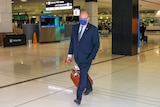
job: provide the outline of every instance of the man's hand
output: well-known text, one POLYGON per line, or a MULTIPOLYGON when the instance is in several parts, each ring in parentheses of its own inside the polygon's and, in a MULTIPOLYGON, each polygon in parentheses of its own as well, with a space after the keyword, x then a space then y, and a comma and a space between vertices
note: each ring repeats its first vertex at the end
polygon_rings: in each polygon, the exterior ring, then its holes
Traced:
POLYGON ((72 61, 72 57, 66 57, 68 58, 64 61, 67 63, 71 63, 72 61))

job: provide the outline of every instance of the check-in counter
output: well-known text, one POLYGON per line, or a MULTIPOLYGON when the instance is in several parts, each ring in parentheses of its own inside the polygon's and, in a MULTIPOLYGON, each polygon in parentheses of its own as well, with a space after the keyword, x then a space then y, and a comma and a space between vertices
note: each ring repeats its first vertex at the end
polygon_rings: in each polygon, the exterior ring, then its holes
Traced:
POLYGON ((22 24, 23 32, 26 36, 26 40, 28 41, 32 41, 33 39, 33 35, 35 31, 36 33, 37 41, 39 41, 39 25, 37 24, 23 24, 23 26, 22 24))
POLYGON ((18 28, 14 28, 13 31, 14 34, 23 34, 23 29, 18 28))
POLYGON ((65 24, 64 35, 64 37, 70 37, 71 35, 72 28, 73 24, 65 24))
POLYGON ((40 37, 39 42, 42 43, 56 42, 60 42, 60 28, 58 27, 42 27, 44 28, 40 28, 40 37))
POLYGON ((57 16, 51 16, 43 15, 45 16, 40 16, 40 25, 39 29, 40 33, 39 42, 42 43, 56 42, 60 42, 61 39, 60 34, 59 19, 59 17, 57 16))
POLYGON ((148 31, 160 31, 160 26, 147 26, 146 29, 148 31))

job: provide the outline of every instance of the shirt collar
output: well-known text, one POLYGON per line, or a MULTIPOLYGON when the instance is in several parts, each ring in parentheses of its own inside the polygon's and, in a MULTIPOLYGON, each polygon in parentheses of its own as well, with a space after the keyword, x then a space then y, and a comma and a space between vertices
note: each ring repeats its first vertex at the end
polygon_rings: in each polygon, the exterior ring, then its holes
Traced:
POLYGON ((86 28, 87 24, 85 25, 80 24, 80 29, 83 25, 83 29, 86 28))

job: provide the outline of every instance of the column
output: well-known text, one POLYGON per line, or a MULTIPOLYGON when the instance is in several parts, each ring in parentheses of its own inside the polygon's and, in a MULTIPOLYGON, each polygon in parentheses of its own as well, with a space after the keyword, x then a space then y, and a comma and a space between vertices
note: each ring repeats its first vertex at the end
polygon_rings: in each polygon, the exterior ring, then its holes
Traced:
POLYGON ((90 23, 96 26, 97 28, 98 24, 98 5, 97 0, 85 0, 85 9, 89 14, 90 19, 90 23))
POLYGON ((12 5, 11 0, 0 0, 0 33, 8 32, 12 32, 12 5))
POLYGON ((138 44, 138 0, 112 0, 112 52, 113 54, 124 55, 133 55, 137 54, 138 44))

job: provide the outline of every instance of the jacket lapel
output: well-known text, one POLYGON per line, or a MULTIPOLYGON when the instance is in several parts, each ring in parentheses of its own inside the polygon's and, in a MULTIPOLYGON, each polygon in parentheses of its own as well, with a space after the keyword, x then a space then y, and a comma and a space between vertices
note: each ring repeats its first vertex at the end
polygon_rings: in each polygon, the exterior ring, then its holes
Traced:
POLYGON ((78 24, 76 30, 76 36, 77 34, 76 38, 78 42, 78 35, 80 24, 78 24))
POLYGON ((82 36, 83 37, 79 40, 81 41, 81 39, 82 39, 86 36, 88 31, 90 27, 90 26, 89 22, 86 27, 82 36))

